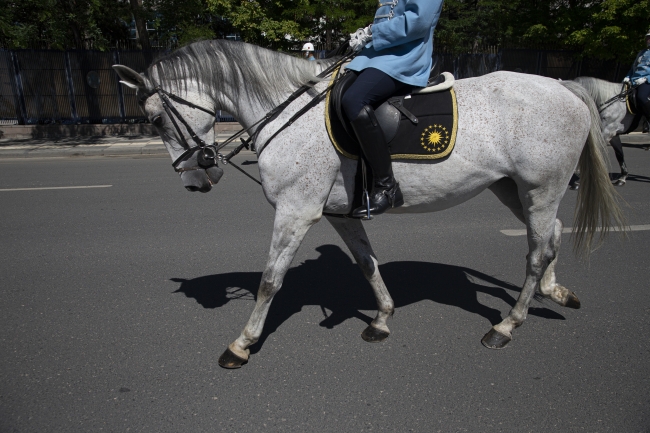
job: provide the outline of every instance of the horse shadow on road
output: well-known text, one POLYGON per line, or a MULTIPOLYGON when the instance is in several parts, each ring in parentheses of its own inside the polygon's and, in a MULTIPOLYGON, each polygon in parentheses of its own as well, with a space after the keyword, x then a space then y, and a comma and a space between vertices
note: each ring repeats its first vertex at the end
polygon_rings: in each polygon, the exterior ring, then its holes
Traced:
POLYGON ((650 183, 650 177, 643 176, 639 175, 629 174, 627 178, 628 181, 639 182, 646 183, 650 183))
MULTIPOLYGON (((268 315, 261 338, 251 349, 251 353, 257 353, 268 337, 293 315, 300 312, 303 306, 318 305, 325 315, 319 325, 331 329, 351 318, 357 318, 369 324, 374 319, 358 310, 376 310, 377 306, 371 287, 354 261, 336 245, 323 245, 315 249, 321 254, 317 259, 306 261, 290 269, 286 274, 282 288, 276 295, 268 315)), ((493 325, 502 321, 500 311, 480 303, 476 297, 479 292, 498 298, 513 307, 521 288, 512 284, 468 268, 427 262, 402 261, 386 263, 378 267, 394 301, 396 309, 425 300, 457 307, 485 318, 493 325), (516 292, 513 297, 508 291, 516 292)), ((173 293, 181 293, 196 300, 202 307, 211 309, 221 307, 233 300, 254 300, 262 276, 262 272, 234 272, 204 276, 192 279, 171 278, 182 285, 173 293)), ((529 314, 545 318, 564 320, 563 316, 545 307, 530 307, 529 314)))

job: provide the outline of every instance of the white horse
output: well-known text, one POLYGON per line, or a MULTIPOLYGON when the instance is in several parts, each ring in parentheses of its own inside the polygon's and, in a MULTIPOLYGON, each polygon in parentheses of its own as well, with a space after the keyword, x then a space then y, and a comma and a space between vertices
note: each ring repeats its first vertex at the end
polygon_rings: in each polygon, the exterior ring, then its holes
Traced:
POLYGON ((600 107, 601 130, 606 142, 611 144, 614 151, 621 170, 621 174, 619 178, 613 181, 614 185, 619 186, 624 186, 628 175, 628 169, 624 157, 623 148, 619 136, 634 131, 637 127, 641 119, 642 115, 638 109, 636 114, 632 114, 628 108, 628 101, 625 99, 617 99, 608 103, 612 98, 621 93, 622 88, 621 83, 615 83, 591 77, 578 77, 573 80, 583 86, 594 100, 596 105, 600 107))
MULTIPOLYGON (((567 183, 579 162, 583 178, 575 217, 576 247, 587 254, 594 245, 593 235, 613 223, 623 228, 623 220, 607 170, 597 108, 581 86, 538 76, 500 72, 455 82, 459 119, 455 149, 446 159, 433 161, 393 161, 394 174, 401 186, 406 204, 388 213, 429 212, 442 210, 469 200, 488 188, 526 225, 529 250, 524 284, 519 298, 507 317, 482 337, 484 346, 501 349, 512 339, 512 331, 524 322, 532 296, 544 296, 565 307, 580 308, 577 296, 556 282, 555 269, 563 226, 556 214, 567 183)), ((221 367, 236 368, 249 360, 249 346, 258 341, 273 297, 278 290, 297 250, 309 228, 321 219, 323 212, 345 214, 351 210, 357 162, 338 154, 329 140, 324 121, 324 103, 320 103, 267 143, 268 138, 328 84, 322 81, 295 101, 276 119, 257 133, 256 146, 264 194, 275 210, 274 230, 268 259, 251 317, 240 335, 219 358, 221 367)), ((209 112, 219 109, 232 113, 245 126, 252 125, 297 88, 332 62, 309 62, 244 43, 212 40, 191 44, 154 63, 143 75, 121 65, 113 66, 124 84, 137 90, 141 107, 161 135, 173 160, 183 153, 182 143, 190 140, 165 110, 156 85, 194 105, 171 100, 178 113, 205 142, 212 143, 214 119, 209 112)), ((360 220, 327 217, 344 241, 372 287, 379 308, 376 317, 361 335, 366 341, 381 341, 389 335, 387 320, 394 312, 394 304, 378 270, 378 262, 360 220)), ((182 181, 189 190, 208 191, 222 174, 196 169, 199 151, 180 164, 182 181)))

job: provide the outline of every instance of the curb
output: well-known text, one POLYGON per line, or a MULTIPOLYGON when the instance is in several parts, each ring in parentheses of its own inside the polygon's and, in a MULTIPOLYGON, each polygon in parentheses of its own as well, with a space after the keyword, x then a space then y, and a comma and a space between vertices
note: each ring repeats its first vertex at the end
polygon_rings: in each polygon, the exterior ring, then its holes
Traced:
MULTIPOLYGON (((62 143, 52 142, 24 143, 24 142, 13 144, 11 142, 3 143, 7 148, 3 149, 0 143, 0 160, 7 159, 42 158, 81 157, 109 157, 132 156, 156 156, 163 155, 170 156, 164 144, 158 140, 152 144, 149 140, 137 143, 119 142, 93 143, 84 143, 89 137, 79 137, 80 144, 73 144, 75 139, 62 143)), ((230 150, 239 145, 239 140, 225 146, 224 150, 230 150)), ((231 134, 215 136, 217 141, 225 141, 231 134)))
MULTIPOLYGON (((0 138, 7 139, 49 139, 53 140, 62 138, 81 137, 112 137, 145 136, 154 138, 159 136, 152 125, 148 123, 136 123, 134 124, 94 124, 64 125, 60 124, 42 125, 0 125, 0 138)), ((214 127, 215 133, 233 133, 241 128, 240 124, 236 122, 216 122, 214 127)))
POLYGON ((0 159, 29 158, 73 157, 80 157, 85 156, 89 157, 106 156, 148 155, 169 155, 165 147, 143 147, 131 146, 122 149, 114 148, 110 147, 103 147, 99 148, 95 147, 88 149, 81 149, 76 147, 60 149, 30 149, 22 150, 18 149, 4 150, 0 150, 0 159))

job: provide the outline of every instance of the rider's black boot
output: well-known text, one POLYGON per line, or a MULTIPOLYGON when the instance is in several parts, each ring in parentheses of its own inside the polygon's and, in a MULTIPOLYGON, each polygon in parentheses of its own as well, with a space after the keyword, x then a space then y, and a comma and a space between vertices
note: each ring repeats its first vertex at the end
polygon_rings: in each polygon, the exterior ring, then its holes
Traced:
MULTIPOLYGON (((373 171, 373 185, 369 197, 370 215, 377 215, 383 213, 390 208, 402 206, 404 202, 400 188, 393 175, 388 147, 382 130, 377 120, 373 108, 366 105, 350 123, 361 146, 366 160, 373 171)), ((367 216, 368 208, 364 205, 353 211, 353 217, 360 218, 367 216)))

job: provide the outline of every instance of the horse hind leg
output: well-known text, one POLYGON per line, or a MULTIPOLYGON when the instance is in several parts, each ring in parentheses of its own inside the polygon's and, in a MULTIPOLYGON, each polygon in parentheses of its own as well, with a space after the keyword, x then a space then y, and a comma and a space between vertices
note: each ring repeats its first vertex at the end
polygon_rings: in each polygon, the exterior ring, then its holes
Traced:
POLYGON ((614 186, 625 186, 628 173, 627 167, 625 162, 622 144, 619 136, 617 135, 610 140, 610 143, 614 151, 621 170, 621 174, 617 179, 612 182, 614 186))
POLYGON ((550 250, 547 255, 555 257, 548 266, 541 280, 538 293, 543 297, 549 299, 562 306, 575 309, 579 309, 581 305, 579 299, 575 294, 556 282, 555 266, 557 262, 561 241, 561 237, 563 229, 563 224, 560 219, 555 219, 555 225, 554 232, 548 247, 550 250))
POLYGON ((548 247, 555 233, 557 208, 563 194, 558 194, 554 198, 551 190, 541 190, 534 190, 519 194, 527 227, 527 236, 529 247, 529 253, 527 257, 526 278, 522 290, 516 303, 506 318, 500 323, 496 325, 485 335, 481 341, 484 346, 494 349, 500 349, 506 346, 512 339, 512 331, 523 324, 526 318, 529 306, 549 264, 555 260, 556 249, 548 247))
POLYGON ((360 220, 353 219, 326 217, 346 244, 371 286, 377 302, 378 308, 377 315, 370 325, 362 332, 361 337, 368 342, 380 342, 387 338, 390 333, 386 320, 394 314, 394 303, 387 289, 379 272, 377 260, 360 220))
MULTIPOLYGON (((576 309, 580 308, 580 302, 575 294, 556 282, 555 268, 560 247, 563 224, 561 220, 556 218, 554 232, 548 246, 551 250, 546 254, 555 257, 548 266, 544 274, 540 283, 539 295, 552 300, 560 305, 576 309)), ((525 223, 525 218, 523 212, 523 207, 519 198, 517 186, 513 180, 508 178, 504 178, 489 187, 489 188, 503 204, 507 206, 519 220, 525 223)))

